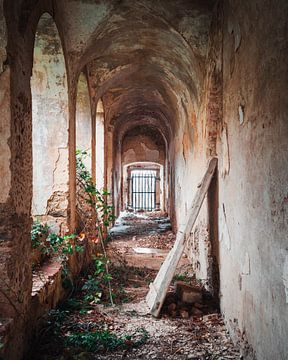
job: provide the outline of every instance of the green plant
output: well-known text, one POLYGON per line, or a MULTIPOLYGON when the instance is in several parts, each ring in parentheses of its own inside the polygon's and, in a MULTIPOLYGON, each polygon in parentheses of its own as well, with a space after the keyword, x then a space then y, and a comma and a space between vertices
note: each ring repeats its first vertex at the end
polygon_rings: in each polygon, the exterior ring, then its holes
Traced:
POLYGON ((50 233, 46 240, 46 245, 45 249, 49 254, 54 255, 64 256, 65 257, 66 255, 73 254, 73 244, 69 241, 75 239, 76 235, 72 234, 73 235, 66 235, 62 237, 57 234, 53 233, 50 233))
POLYGON ((96 185, 93 180, 91 174, 87 169, 84 163, 84 160, 87 155, 87 151, 76 150, 76 172, 77 182, 80 188, 82 189, 86 196, 85 199, 86 203, 90 205, 95 212, 96 218, 96 224, 99 234, 105 243, 108 239, 108 228, 115 218, 113 214, 114 206, 108 205, 107 198, 110 194, 106 189, 97 189, 96 185))
POLYGON ((70 274, 67 262, 69 255, 73 254, 74 252, 79 253, 84 251, 85 249, 84 245, 80 244, 81 238, 73 234, 62 236, 58 234, 52 233, 49 234, 49 228, 46 224, 42 224, 38 220, 33 222, 31 232, 31 236, 32 248, 38 250, 42 254, 40 259, 32 265, 32 269, 37 264, 44 260, 48 257, 57 257, 61 260, 62 264, 62 285, 66 288, 70 288, 74 286, 71 279, 69 276, 70 274))
POLYGON ((108 331, 97 331, 93 332, 89 331, 78 333, 70 334, 66 337, 65 342, 65 346, 70 346, 90 352, 111 351, 119 349, 125 349, 133 347, 138 347, 146 342, 149 336, 146 330, 142 328, 135 331, 132 335, 125 335, 120 337, 108 331))
MULTIPOLYGON (((90 173, 87 169, 84 163, 85 156, 87 156, 87 151, 76 150, 76 173, 77 183, 80 189, 85 194, 84 198, 86 202, 90 207, 95 218, 96 228, 98 231, 98 237, 100 240, 104 257, 107 258, 105 246, 109 238, 108 233, 108 228, 115 218, 113 212, 113 206, 109 205, 108 206, 107 197, 111 194, 106 190, 102 188, 101 193, 97 188, 94 182, 90 173)), ((103 278, 108 284, 111 305, 114 305, 112 292, 110 280, 111 280, 109 273, 108 261, 106 261, 104 266, 106 274, 103 278)))
POLYGON ((50 336, 55 336, 56 338, 60 337, 61 340, 61 329, 64 323, 68 318, 70 314, 70 311, 65 309, 52 309, 46 314, 45 331, 46 335, 50 334, 50 336))
POLYGON ((43 242, 41 241, 41 237, 47 236, 49 231, 49 227, 47 224, 43 224, 38 220, 34 221, 33 221, 31 229, 31 236, 32 248, 34 249, 42 247, 43 242))
MULTIPOLYGON (((98 303, 101 301, 104 290, 108 287, 109 290, 110 281, 112 280, 111 273, 107 272, 106 268, 108 261, 107 257, 100 256, 96 256, 93 258, 94 268, 93 274, 88 275, 88 279, 87 279, 81 289, 86 292, 84 300, 90 302, 98 303)), ((113 302, 113 295, 114 294, 110 293, 112 300, 113 302)))
POLYGON ((73 254, 75 248, 76 252, 84 252, 84 246, 76 243, 74 247, 71 240, 76 239, 76 235, 72 234, 63 236, 63 237, 57 234, 53 233, 48 234, 49 232, 49 228, 47 224, 43 224, 38 221, 33 222, 31 232, 31 236, 32 248, 40 250, 43 254, 51 256, 57 255, 63 258, 70 254, 73 254), (48 235, 45 240, 46 241, 41 241, 41 236, 45 236, 43 235, 48 235))

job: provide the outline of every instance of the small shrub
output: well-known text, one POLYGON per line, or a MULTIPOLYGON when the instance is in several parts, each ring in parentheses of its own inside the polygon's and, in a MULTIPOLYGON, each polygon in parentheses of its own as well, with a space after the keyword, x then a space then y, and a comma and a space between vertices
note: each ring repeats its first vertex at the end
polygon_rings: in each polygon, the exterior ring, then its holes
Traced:
POLYGON ((41 247, 43 243, 43 237, 47 236, 49 231, 49 227, 47 224, 43 224, 38 220, 32 222, 31 235, 32 248, 35 249, 36 249, 41 247))
MULTIPOLYGON (((95 256, 93 260, 94 266, 93 273, 89 275, 82 288, 86 293, 84 300, 89 302, 98 303, 101 301, 103 295, 107 292, 109 286, 109 282, 113 279, 112 278, 111 274, 107 272, 106 266, 108 262, 107 258, 101 255, 99 256, 95 256)), ((113 294, 110 295, 113 296, 113 294)))

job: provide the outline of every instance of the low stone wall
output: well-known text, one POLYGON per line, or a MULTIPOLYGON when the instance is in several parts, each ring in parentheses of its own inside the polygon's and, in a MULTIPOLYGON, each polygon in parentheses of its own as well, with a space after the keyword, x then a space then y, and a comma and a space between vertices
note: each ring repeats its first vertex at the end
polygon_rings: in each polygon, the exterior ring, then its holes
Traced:
MULTIPOLYGON (((32 291, 29 306, 29 310, 25 317, 26 327, 26 332, 25 337, 26 341, 26 351, 32 344, 33 340, 41 327, 43 316, 50 310, 56 307, 61 301, 65 300, 71 291, 71 286, 74 280, 78 277, 81 272, 91 264, 93 255, 99 250, 98 245, 85 239, 84 241, 85 251, 80 253, 74 252, 69 258, 67 262, 68 276, 63 278, 63 265, 59 260, 51 258, 46 260, 38 269, 33 271, 32 291)), ((0 336, 3 346, 2 353, 0 352, 0 358, 7 359, 14 359, 13 351, 10 340, 14 331, 14 323, 13 319, 0 319, 0 336)))

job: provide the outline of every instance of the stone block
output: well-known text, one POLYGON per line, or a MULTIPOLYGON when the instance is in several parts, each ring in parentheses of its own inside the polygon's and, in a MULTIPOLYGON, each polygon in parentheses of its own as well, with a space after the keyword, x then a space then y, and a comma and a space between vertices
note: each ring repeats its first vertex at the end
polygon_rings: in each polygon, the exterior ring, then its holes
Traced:
POLYGON ((182 302, 190 304, 202 302, 202 290, 193 286, 191 286, 181 281, 177 281, 179 282, 176 282, 176 292, 177 296, 182 302))

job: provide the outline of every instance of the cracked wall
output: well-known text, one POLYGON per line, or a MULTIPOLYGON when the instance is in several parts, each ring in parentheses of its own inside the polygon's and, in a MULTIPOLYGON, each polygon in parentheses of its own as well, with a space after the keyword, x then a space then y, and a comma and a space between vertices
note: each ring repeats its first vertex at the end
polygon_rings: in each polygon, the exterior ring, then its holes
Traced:
POLYGON ((31 80, 33 123, 32 133, 33 137, 33 188, 32 215, 48 222, 56 232, 60 231, 64 233, 66 229, 65 224, 67 216, 67 208, 68 202, 67 198, 68 186, 68 92, 65 62, 61 43, 56 26, 50 15, 46 13, 40 19, 36 33, 33 66, 33 72, 31 80))
POLYGON ((240 1, 230 2, 226 1, 224 10, 223 47, 223 130, 218 144, 219 154, 219 220, 221 305, 227 320, 233 325, 233 319, 237 319, 240 331, 249 341, 258 359, 284 359, 288 352, 288 346, 285 340, 288 336, 287 307, 283 271, 287 254, 287 236, 288 232, 287 211, 288 154, 287 89, 288 74, 287 69, 288 42, 287 37, 287 27, 288 5, 286 1, 278 1, 276 5, 267 1, 255 1, 246 5, 240 1))
MULTIPOLYGON (((65 50, 69 86, 70 156, 70 200, 68 210, 72 214, 75 207, 74 156, 75 129, 76 81, 85 64, 88 68, 95 101, 102 97, 105 110, 105 146, 106 166, 105 183, 111 191, 118 180, 113 174, 113 153, 117 144, 117 134, 122 134, 133 124, 152 125, 160 129, 167 141, 167 172, 170 195, 170 211, 175 229, 185 223, 195 191, 206 169, 209 157, 217 154, 219 161, 218 178, 202 209, 187 250, 198 277, 211 289, 218 281, 221 309, 232 331, 248 341, 252 350, 259 359, 284 358, 287 353, 287 203, 287 65, 287 3, 283 0, 275 4, 266 0, 249 2, 223 0, 212 14, 213 1, 103 1, 98 2, 61 0, 54 2, 46 1, 23 1, 5 1, 6 29, 2 11, 0 11, 0 97, 1 111, 0 170, 6 175, 1 177, 0 212, 1 277, 9 286, 1 284, 1 311, 8 320, 18 319, 13 324, 13 355, 15 360, 23 350, 31 290, 30 240, 32 184, 32 144, 30 83, 33 49, 33 39, 39 16, 48 9, 54 15, 65 50), (3 298, 3 290, 8 292, 16 309, 3 298), (7 34, 9 55, 6 61, 7 34), (218 270, 221 282, 214 277, 218 270)), ((53 87, 48 80, 47 71, 53 69, 52 79, 61 68, 52 62, 49 66, 38 68, 37 90, 39 119, 44 121, 49 113, 58 123, 48 122, 56 138, 63 135, 63 142, 55 143, 53 156, 47 149, 45 156, 42 151, 48 138, 43 130, 34 159, 38 156, 42 165, 51 160, 51 166, 44 176, 42 187, 49 176, 49 192, 41 204, 43 210, 51 196, 52 212, 62 203, 61 193, 66 198, 67 186, 67 119, 64 115, 68 101, 56 88, 64 85, 64 77, 58 76, 53 87), (44 90, 49 89, 49 101, 40 100, 44 90), (58 114, 57 106, 60 98, 61 108, 58 114), (53 182, 53 172, 57 182, 53 189, 53 182)), ((46 52, 56 48, 51 42, 45 48, 46 52)))

